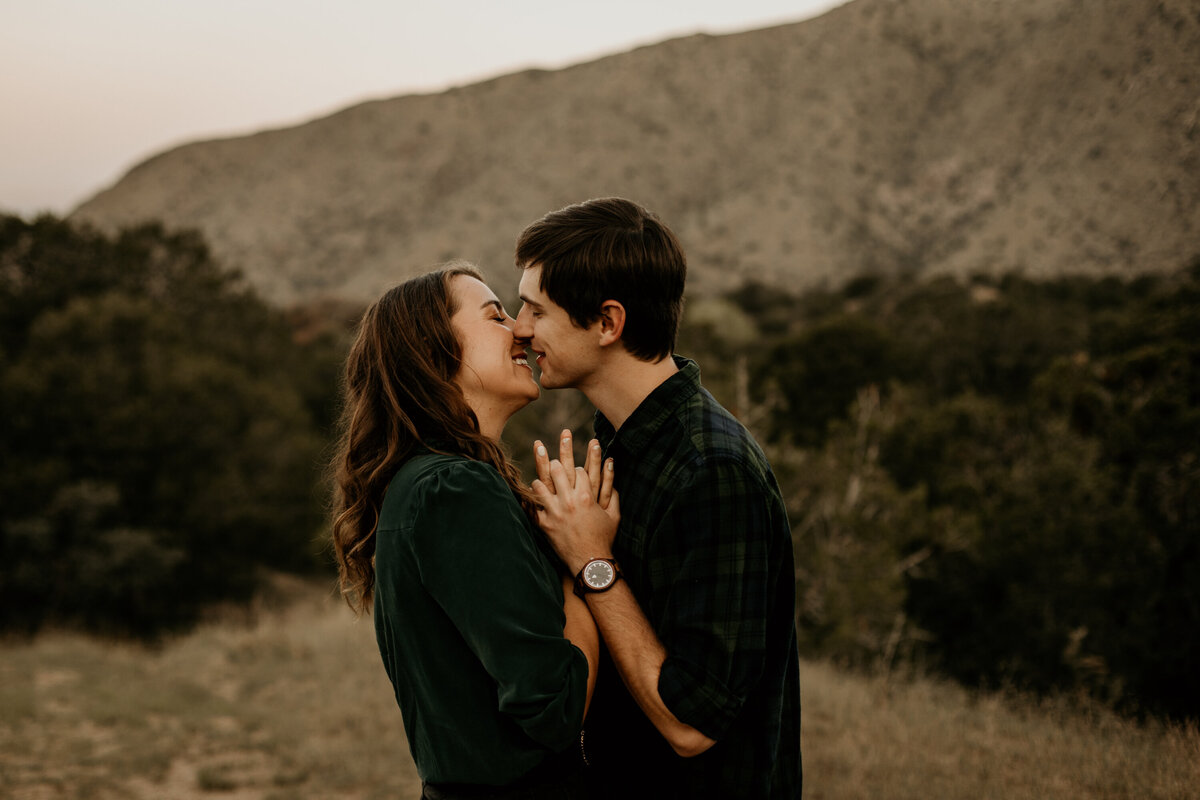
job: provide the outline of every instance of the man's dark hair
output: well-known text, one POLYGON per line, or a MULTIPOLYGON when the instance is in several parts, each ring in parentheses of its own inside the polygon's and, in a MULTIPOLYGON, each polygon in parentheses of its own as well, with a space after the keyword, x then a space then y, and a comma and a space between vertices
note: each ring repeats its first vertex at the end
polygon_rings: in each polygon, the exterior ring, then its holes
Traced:
POLYGON ((516 245, 516 265, 522 268, 541 267, 540 289, 567 312, 575 326, 587 327, 599 319, 602 302, 611 299, 622 303, 626 313, 622 341, 627 350, 639 360, 656 361, 672 355, 682 310, 686 265, 684 251, 673 233, 655 214, 623 198, 592 199, 551 213, 528 226, 521 234, 516 245))

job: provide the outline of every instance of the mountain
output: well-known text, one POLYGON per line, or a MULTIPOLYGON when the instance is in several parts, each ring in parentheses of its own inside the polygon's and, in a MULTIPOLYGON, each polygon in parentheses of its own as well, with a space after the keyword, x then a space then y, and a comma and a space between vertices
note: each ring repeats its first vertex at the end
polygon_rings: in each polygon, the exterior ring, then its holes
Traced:
POLYGON ((1017 269, 1034 276, 1076 273, 1128 275, 1179 268, 1200 251, 1200 5, 1190 0, 857 0, 813 20, 732 35, 684 37, 556 71, 527 71, 438 93, 367 102, 298 126, 178 147, 147 160, 71 214, 107 230, 149 219, 202 230, 223 263, 239 267, 269 299, 284 304, 324 297, 362 300, 447 258, 479 262, 500 287, 512 281, 512 243, 523 226, 549 211, 593 196, 624 195, 656 211, 678 232, 689 254, 691 291, 720 290, 749 278, 797 288, 841 282, 868 271, 959 275, 1017 269))

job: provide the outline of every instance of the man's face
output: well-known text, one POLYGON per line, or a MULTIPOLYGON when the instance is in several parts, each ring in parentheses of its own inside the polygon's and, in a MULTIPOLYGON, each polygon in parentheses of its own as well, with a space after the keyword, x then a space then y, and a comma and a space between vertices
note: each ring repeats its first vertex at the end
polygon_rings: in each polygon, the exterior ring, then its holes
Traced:
POLYGON ((519 286, 519 293, 522 305, 513 330, 514 336, 525 341, 541 372, 540 383, 543 388, 582 388, 598 362, 597 323, 586 329, 576 326, 566 311, 547 296, 540 288, 541 268, 535 266, 524 269, 519 286))

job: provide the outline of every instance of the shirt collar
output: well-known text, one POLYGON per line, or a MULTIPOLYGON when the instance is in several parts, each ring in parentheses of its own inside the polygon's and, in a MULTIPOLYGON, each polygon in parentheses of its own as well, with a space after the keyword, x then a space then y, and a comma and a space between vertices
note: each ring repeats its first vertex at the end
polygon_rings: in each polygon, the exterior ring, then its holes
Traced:
POLYGON ((618 439, 621 447, 630 452, 639 452, 646 446, 663 422, 672 416, 678 407, 692 397, 700 388, 700 371, 698 365, 691 359, 676 355, 673 358, 678 370, 650 393, 638 406, 618 431, 605 416, 597 410, 594 421, 595 435, 606 452, 618 439))

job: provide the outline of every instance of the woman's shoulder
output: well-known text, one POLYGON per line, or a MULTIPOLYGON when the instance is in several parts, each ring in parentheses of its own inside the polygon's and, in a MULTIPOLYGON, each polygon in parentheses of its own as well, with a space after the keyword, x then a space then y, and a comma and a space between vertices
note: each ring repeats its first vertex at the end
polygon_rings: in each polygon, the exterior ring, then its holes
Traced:
POLYGON ((507 504, 516 502, 499 472, 489 464, 459 455, 425 452, 409 458, 392 479, 385 495, 380 517, 380 527, 401 525, 428 510, 463 512, 493 508, 498 503, 507 504))
POLYGON ((430 452, 424 452, 411 457, 402 467, 392 481, 433 490, 454 490, 460 486, 505 484, 499 472, 490 464, 460 455, 430 452))

